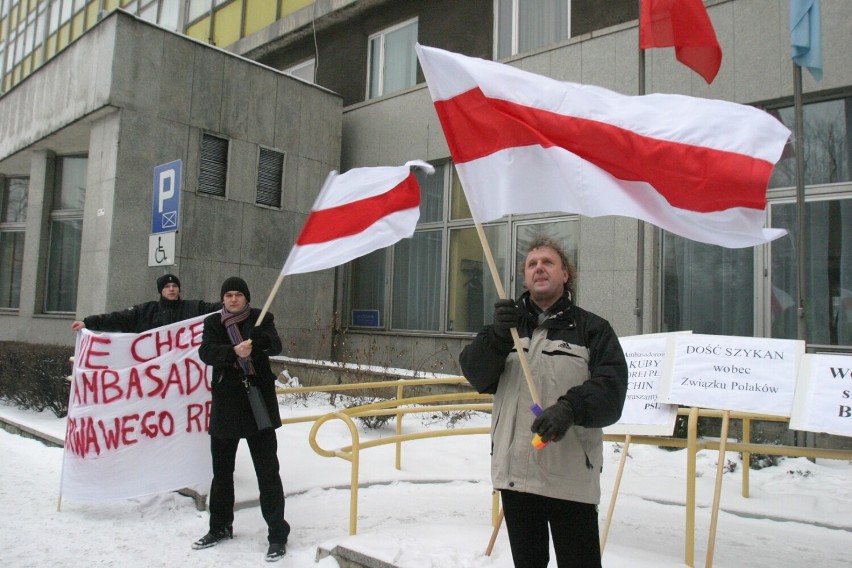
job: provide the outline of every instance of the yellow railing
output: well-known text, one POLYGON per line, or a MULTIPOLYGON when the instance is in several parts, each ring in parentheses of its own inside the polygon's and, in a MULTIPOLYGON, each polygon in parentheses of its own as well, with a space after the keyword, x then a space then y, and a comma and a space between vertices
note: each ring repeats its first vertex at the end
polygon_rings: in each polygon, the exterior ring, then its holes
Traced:
POLYGON ((282 424, 314 422, 309 435, 310 446, 318 454, 325 457, 338 457, 351 463, 351 479, 349 535, 356 535, 360 455, 360 450, 391 444, 395 444, 395 469, 401 469, 401 450, 403 442, 431 438, 490 433, 490 427, 455 428, 402 434, 403 418, 406 414, 460 411, 480 411, 491 412, 493 395, 484 395, 472 391, 412 397, 405 397, 405 387, 445 384, 468 384, 463 377, 441 379, 412 379, 315 387, 286 388, 276 390, 280 394, 293 394, 316 392, 358 391, 396 387, 396 397, 379 402, 344 409, 326 414, 282 419, 282 424), (396 435, 362 442, 354 421, 356 417, 394 416, 396 420, 396 435), (322 448, 317 442, 316 437, 321 426, 331 420, 341 420, 348 427, 351 438, 350 445, 331 450, 322 448), (490 402, 460 402, 486 399, 490 402))
MULTIPOLYGON (((679 438, 623 435, 605 435, 605 440, 624 443, 621 462, 611 498, 609 512, 602 534, 602 551, 605 544, 607 532, 611 521, 621 476, 630 443, 635 443, 667 447, 687 448, 686 461, 687 471, 686 476, 685 565, 694 566, 696 495, 696 461, 698 452, 705 449, 722 452, 733 451, 742 453, 742 497, 749 497, 749 465, 751 453, 783 456, 848 460, 852 459, 852 450, 841 450, 754 443, 750 442, 751 421, 789 422, 788 418, 750 413, 696 408, 678 408, 678 416, 688 416, 686 439, 679 438), (698 438, 698 418, 722 418, 721 433, 718 440, 698 438), (727 442, 727 435, 730 418, 743 420, 743 442, 727 442)), ((711 510, 711 524, 705 568, 710 568, 712 564, 716 519, 719 507, 724 460, 721 456, 717 463, 716 484, 713 506, 711 510)))
MULTIPOLYGON (((309 443, 316 453, 325 457, 338 457, 351 462, 350 534, 357 534, 357 503, 360 450, 390 444, 396 445, 395 468, 401 470, 401 447, 403 442, 426 438, 489 433, 489 427, 452 429, 402 434, 403 415, 415 413, 461 411, 470 410, 491 412, 492 402, 473 403, 458 403, 457 401, 492 400, 492 395, 481 395, 472 391, 405 398, 405 388, 432 385, 468 384, 463 377, 435 379, 408 379, 339 385, 277 389, 279 394, 296 394, 314 392, 336 392, 396 388, 396 397, 380 402, 350 408, 325 414, 282 419, 282 424, 314 422, 309 435, 309 443), (396 416, 396 435, 362 443, 353 419, 368 416, 396 416), (350 430, 351 444, 337 449, 323 449, 316 441, 317 433, 323 424, 332 420, 341 420, 350 430)), ((625 443, 605 525, 602 535, 602 551, 605 544, 630 443, 667 447, 686 448, 686 483, 685 564, 694 567, 696 492, 696 455, 700 450, 733 451, 742 453, 742 496, 749 497, 749 462, 751 453, 796 457, 852 460, 852 451, 754 443, 750 442, 752 420, 786 422, 788 418, 739 412, 692 408, 680 408, 677 414, 688 417, 686 438, 619 435, 606 434, 604 440, 625 443), (699 439, 697 434, 699 418, 722 418, 722 433, 718 439, 699 439), (729 419, 743 420, 743 442, 726 442, 729 419)), ((717 471, 717 489, 714 498, 713 517, 706 567, 712 566, 712 551, 722 472, 724 460, 720 458, 717 471)), ((492 504, 492 522, 497 526, 499 503, 495 492, 492 504)))

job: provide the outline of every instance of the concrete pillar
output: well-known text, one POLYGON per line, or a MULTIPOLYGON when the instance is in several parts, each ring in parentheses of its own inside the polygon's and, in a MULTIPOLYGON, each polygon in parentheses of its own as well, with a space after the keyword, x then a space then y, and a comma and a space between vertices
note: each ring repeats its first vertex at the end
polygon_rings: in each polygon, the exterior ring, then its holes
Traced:
POLYGON ((56 158, 55 153, 49 150, 39 150, 31 153, 30 178, 22 274, 19 316, 22 322, 27 320, 35 314, 44 314, 44 293, 46 278, 47 257, 49 249, 49 217, 52 206, 53 192, 55 181, 55 170, 56 158))

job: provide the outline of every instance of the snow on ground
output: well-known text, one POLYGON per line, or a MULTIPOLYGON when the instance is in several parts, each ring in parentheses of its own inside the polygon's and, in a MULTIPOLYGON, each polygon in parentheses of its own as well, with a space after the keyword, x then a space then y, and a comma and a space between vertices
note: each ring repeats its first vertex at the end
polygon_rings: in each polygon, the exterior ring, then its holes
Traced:
MULTIPOLYGON (((393 446, 368 449, 362 453, 358 513, 358 535, 348 536, 350 462, 318 456, 308 445, 309 424, 291 424, 278 430, 282 476, 287 496, 286 516, 293 528, 286 557, 275 566, 335 568, 339 565, 332 557, 315 562, 317 549, 340 545, 406 568, 508 568, 513 565, 504 527, 500 532, 491 557, 483 556, 491 533, 491 494, 487 435, 418 440, 402 446, 402 471, 395 471, 393 446)), ((240 446, 237 470, 237 500, 234 539, 208 550, 193 551, 189 544, 207 531, 207 513, 197 511, 193 500, 175 493, 104 503, 62 501, 58 512, 62 450, 0 430, 0 547, 4 567, 46 566, 63 567, 144 565, 151 566, 243 567, 265 565, 266 531, 258 506, 255 479, 245 443, 240 446)), ((779 568, 812 565, 827 568, 852 565, 852 461, 787 458, 778 466, 750 472, 750 499, 740 495, 742 465, 738 453, 725 455, 734 470, 725 473, 713 560, 718 568, 779 568)), ((633 443, 629 451, 602 562, 606 568, 665 568, 685 565, 685 451, 672 451, 633 443)), ((705 566, 718 452, 703 451, 698 455, 695 566, 705 566)), ((59 438, 64 437, 65 421, 47 413, 26 412, 0 403, 0 416, 59 438)), ((600 519, 604 526, 621 455, 622 445, 607 442, 600 519)), ((332 410, 326 395, 282 399, 282 417, 322 414, 332 410)), ((338 421, 330 421, 320 430, 318 443, 327 450, 350 444, 348 430, 338 421)), ((404 431, 446 427, 447 417, 408 416, 404 421, 404 431)), ((393 420, 377 431, 360 427, 361 440, 395 433, 393 420)), ((488 425, 488 416, 477 414, 456 427, 488 425)))

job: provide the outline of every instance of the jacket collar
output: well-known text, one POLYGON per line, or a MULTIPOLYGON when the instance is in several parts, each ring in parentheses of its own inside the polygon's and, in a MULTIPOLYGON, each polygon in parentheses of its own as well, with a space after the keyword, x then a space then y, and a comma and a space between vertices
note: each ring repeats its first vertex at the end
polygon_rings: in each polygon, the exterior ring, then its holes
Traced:
POLYGON ((161 308, 166 309, 174 309, 178 307, 181 302, 180 296, 174 300, 170 300, 162 296, 160 296, 159 300, 159 304, 161 308))
POLYGON ((537 326, 549 320, 555 320, 567 318, 570 310, 573 306, 570 292, 567 292, 548 309, 544 311, 533 302, 528 291, 522 295, 520 300, 533 322, 537 322, 537 326))

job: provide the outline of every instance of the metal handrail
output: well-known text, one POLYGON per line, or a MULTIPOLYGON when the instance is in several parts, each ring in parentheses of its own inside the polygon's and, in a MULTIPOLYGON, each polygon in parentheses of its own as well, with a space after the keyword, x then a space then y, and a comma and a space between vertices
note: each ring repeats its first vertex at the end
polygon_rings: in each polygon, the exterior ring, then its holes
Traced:
MULTIPOLYGON (((319 415, 281 419, 283 424, 315 422, 309 436, 309 442, 314 451, 325 457, 339 457, 352 463, 350 513, 350 535, 356 535, 358 475, 360 450, 392 443, 396 445, 396 469, 401 469, 401 443, 410 440, 457 435, 488 434, 491 428, 469 428, 401 434, 402 418, 405 414, 457 410, 474 410, 488 412, 492 407, 491 403, 446 404, 423 406, 416 406, 436 402, 450 402, 456 400, 493 400, 493 396, 467 392, 404 398, 404 387, 431 384, 466 384, 464 377, 436 379, 407 379, 353 384, 277 389, 278 394, 339 391, 397 387, 396 398, 319 415), (396 415, 396 435, 362 443, 353 417, 396 415), (322 449, 315 440, 321 425, 332 419, 340 419, 349 428, 352 439, 351 445, 331 450, 322 449)), ((608 441, 687 449, 686 501, 685 564, 694 567, 695 516, 696 508, 696 454, 703 449, 741 452, 743 461, 742 496, 749 497, 749 461, 751 453, 797 457, 852 460, 852 451, 756 443, 750 442, 751 420, 789 422, 789 418, 744 412, 697 408, 678 408, 678 415, 688 417, 686 438, 621 434, 605 434, 604 439, 608 441), (697 437, 699 418, 739 419, 743 421, 743 442, 727 442, 697 437)), ((493 502, 492 521, 496 523, 499 501, 495 498, 493 502)), ((617 485, 611 499, 616 499, 617 485)))

